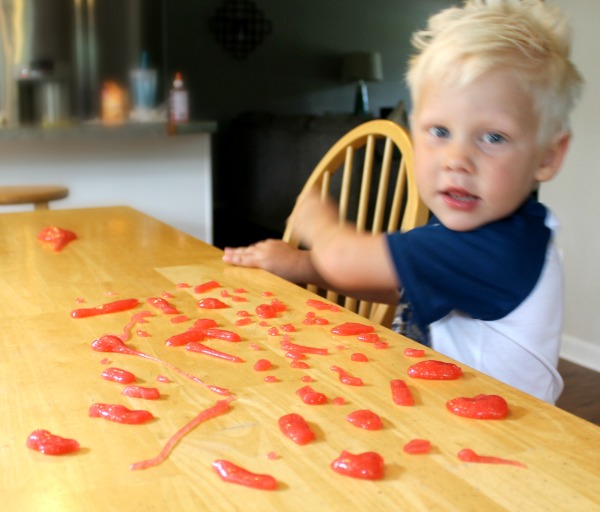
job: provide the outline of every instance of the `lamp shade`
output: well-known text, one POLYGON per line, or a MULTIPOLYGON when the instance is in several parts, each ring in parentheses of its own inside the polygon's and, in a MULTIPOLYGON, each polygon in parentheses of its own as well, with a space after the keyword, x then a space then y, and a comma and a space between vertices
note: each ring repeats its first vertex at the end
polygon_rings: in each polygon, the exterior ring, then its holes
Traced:
POLYGON ((383 81, 382 63, 381 54, 377 52, 355 52, 344 55, 342 63, 342 81, 355 81, 362 80, 366 82, 383 81))

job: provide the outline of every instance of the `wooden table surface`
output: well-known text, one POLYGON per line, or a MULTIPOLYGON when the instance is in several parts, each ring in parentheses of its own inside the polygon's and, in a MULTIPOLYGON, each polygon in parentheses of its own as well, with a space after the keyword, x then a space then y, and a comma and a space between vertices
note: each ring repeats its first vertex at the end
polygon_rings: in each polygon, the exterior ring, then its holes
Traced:
MULTIPOLYGON (((220 251, 127 207, 70 210, 0 214, 0 391, 0 493, 3 511, 173 511, 204 510, 275 511, 318 510, 579 511, 600 510, 600 428, 463 366, 464 377, 455 381, 428 381, 407 377, 407 368, 418 360, 403 355, 404 348, 416 345, 378 325, 376 329, 387 348, 331 334, 330 327, 348 321, 368 322, 346 311, 317 311, 306 305, 311 293, 259 270, 224 266, 220 251), (134 325, 127 345, 166 362, 210 384, 230 390, 234 398, 228 412, 199 424, 178 441, 164 462, 144 470, 131 470, 130 464, 157 456, 174 433, 224 397, 156 361, 125 354, 95 352, 90 344, 102 335, 123 333, 133 314, 150 311, 147 323, 134 325), (197 318, 214 318, 221 328, 239 332, 242 342, 208 340, 205 344, 245 359, 243 363, 234 363, 164 345, 169 336, 187 330, 197 318), (510 405, 509 416, 502 420, 477 420, 459 417, 446 410, 445 401, 460 396, 471 397, 482 393, 502 395, 510 405), (371 481, 340 475, 329 467, 344 449, 354 454, 375 451, 385 459, 384 479, 371 481), (210 465, 221 458, 253 472, 273 476, 279 484, 276 491, 257 490, 221 480, 210 465), (156 419, 143 425, 126 425, 87 415, 93 403, 120 403, 132 409, 148 409, 156 419), (291 324, 297 329, 288 335, 294 343, 328 349, 328 355, 309 355, 307 370, 292 368, 281 347, 282 334, 268 334, 268 328, 291 324), (153 401, 121 396, 123 385, 101 378, 109 362, 136 375, 138 384, 159 388, 162 398, 153 401), (39 428, 81 443, 77 453, 59 456, 44 455, 25 446, 29 434, 39 428), (288 412, 302 414, 316 434, 315 442, 299 447, 281 433, 276 420, 288 412), (80 319, 71 318, 71 310, 136 297, 141 304, 133 310, 80 319), (74 231, 79 237, 57 253, 35 237, 47 225, 74 231), (347 414, 366 408, 382 417, 382 431, 360 430, 346 420, 347 414), (519 461, 527 467, 461 462, 456 453, 469 447, 479 454, 519 461), (389 380, 405 379, 416 398, 413 408, 392 403, 389 380), (170 301, 189 320, 178 323, 146 302, 146 298, 172 294, 170 301), (264 325, 254 312, 257 305, 279 299, 288 309, 264 325), (307 384, 330 399, 325 405, 306 405, 295 392, 306 384, 305 375, 313 379, 307 384), (431 440, 432 448, 429 454, 409 455, 403 451, 404 444, 415 437, 431 440), (202 297, 217 297, 231 307, 218 310, 201 310, 196 304, 202 297), (363 380, 363 387, 341 384, 332 364, 363 380), (216 279, 222 287, 200 295, 182 284, 196 285, 216 279), (330 325, 306 325, 304 321, 310 310, 330 325), (274 367, 266 373, 252 368, 259 359, 269 359, 274 367), (235 327, 241 310, 249 311, 252 324, 235 327), (366 354, 368 362, 351 361, 354 352, 366 354), (159 375, 168 376, 170 383, 156 382, 159 375), (267 375, 275 376, 278 382, 264 382, 267 375), (344 405, 333 404, 336 397, 344 398, 344 405)), ((426 358, 450 361, 428 349, 426 358)))

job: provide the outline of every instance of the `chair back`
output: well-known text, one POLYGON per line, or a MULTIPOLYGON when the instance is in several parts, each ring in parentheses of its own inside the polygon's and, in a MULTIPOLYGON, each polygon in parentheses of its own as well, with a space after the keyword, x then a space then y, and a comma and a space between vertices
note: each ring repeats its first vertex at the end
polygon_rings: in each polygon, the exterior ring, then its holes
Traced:
MULTIPOLYGON (((323 198, 332 197, 339 205, 339 224, 351 221, 355 223, 357 231, 378 234, 383 232, 406 231, 423 224, 428 220, 429 211, 418 195, 413 174, 413 153, 411 140, 407 131, 396 123, 386 120, 372 120, 364 123, 351 130, 337 141, 320 161, 304 185, 303 192, 318 187, 323 198)), ((319 290, 313 284, 307 287, 329 300, 387 327, 391 326, 396 304, 383 304, 357 300, 352 297, 341 296, 330 290, 319 290)), ((288 224, 282 238, 296 248, 300 242, 293 237, 292 228, 288 224)))

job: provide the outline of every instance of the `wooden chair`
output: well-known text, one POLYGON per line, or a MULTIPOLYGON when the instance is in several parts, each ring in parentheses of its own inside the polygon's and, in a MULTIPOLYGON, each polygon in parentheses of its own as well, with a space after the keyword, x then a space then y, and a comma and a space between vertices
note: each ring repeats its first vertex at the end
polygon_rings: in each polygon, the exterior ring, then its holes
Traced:
POLYGON ((49 202, 55 200, 66 198, 69 193, 69 189, 63 186, 43 185, 33 185, 29 186, 0 186, 0 205, 33 204, 35 210, 47 210, 49 207, 49 202))
MULTIPOLYGON (((329 195, 339 203, 339 222, 353 221, 358 231, 379 234, 384 230, 388 232, 400 230, 404 232, 427 222, 429 212, 417 193, 413 172, 413 155, 410 137, 406 130, 397 124, 387 120, 374 120, 363 123, 350 131, 334 144, 317 165, 304 186, 303 192, 318 186, 324 199, 329 195)), ((343 297, 329 290, 319 290, 313 285, 307 285, 309 289, 375 322, 390 327, 397 304, 383 304, 358 301, 351 297, 343 297)), ((288 224, 282 238, 295 247, 299 246, 298 240, 293 238, 292 227, 288 224)))

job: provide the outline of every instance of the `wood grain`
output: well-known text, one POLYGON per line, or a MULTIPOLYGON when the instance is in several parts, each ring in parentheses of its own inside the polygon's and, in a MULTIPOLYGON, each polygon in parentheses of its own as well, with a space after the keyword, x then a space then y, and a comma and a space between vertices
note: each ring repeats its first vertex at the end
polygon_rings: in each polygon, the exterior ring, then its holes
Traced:
MULTIPOLYGON (((359 510, 487 510, 600 510, 599 467, 600 428, 463 366, 464 378, 446 382, 411 380, 405 372, 415 360, 402 355, 410 341, 377 325, 376 332, 390 345, 383 350, 352 337, 334 337, 329 331, 334 324, 365 320, 347 311, 315 311, 331 323, 326 326, 303 325, 311 293, 260 270, 224 266, 220 251, 127 207, 74 210, 54 210, 0 215, 1 301, 0 383, 2 420, 0 424, 0 490, 4 510, 127 511, 238 510, 242 511, 359 510), (176 445, 168 458, 158 466, 136 472, 129 469, 130 464, 156 456, 176 431, 223 397, 156 362, 129 355, 93 352, 91 342, 104 334, 121 334, 134 312, 152 311, 147 324, 137 324, 127 345, 169 363, 209 383, 229 389, 235 397, 228 413, 200 424, 176 445), (163 344, 169 336, 185 330, 199 317, 215 318, 222 328, 237 331, 243 339, 238 343, 210 339, 205 344, 243 358, 245 363, 231 363, 163 344), (445 401, 458 396, 473 396, 481 393, 499 394, 509 402, 510 414, 505 420, 491 421, 462 419, 446 411, 445 401), (385 478, 379 481, 361 481, 338 475, 328 467, 341 451, 381 453, 385 460, 385 478), (210 467, 214 459, 227 459, 251 471, 273 475, 280 485, 276 491, 261 491, 221 481, 210 467), (101 379, 104 358, 138 376, 137 384, 158 387, 163 397, 155 402, 121 396, 122 385, 101 379), (74 455, 50 457, 25 447, 29 432, 41 428, 78 440, 83 448, 74 455), (120 403, 130 408, 150 410, 157 419, 144 425, 124 425, 88 417, 89 406, 95 402, 120 403), (281 335, 268 335, 267 328, 292 323, 296 328, 291 341, 328 350, 328 356, 309 355, 307 370, 293 369, 280 346, 281 335), (278 417, 293 412, 301 414, 316 432, 316 442, 298 447, 279 431, 278 417), (135 310, 82 319, 72 319, 70 310, 127 298, 138 298, 142 304, 135 310), (49 224, 74 231, 79 238, 57 254, 36 239, 36 233, 49 224), (456 453, 470 447, 478 453, 518 460, 528 468, 460 462, 456 453), (371 409, 383 419, 383 431, 365 431, 350 424, 344 417, 358 409, 371 409), (177 324, 144 301, 165 292, 173 294, 171 301, 190 320, 177 324), (406 379, 415 397, 415 407, 399 407, 391 401, 389 380, 406 379), (329 397, 329 403, 318 406, 305 405, 296 394, 304 375, 312 378, 311 386, 329 397), (288 309, 264 326, 254 314, 255 307, 274 298, 283 302, 288 309), (427 455, 405 455, 402 446, 412 438, 428 438, 434 447, 427 455), (203 296, 219 297, 231 307, 220 310, 200 310, 195 303, 203 296), (344 386, 330 366, 335 365, 364 380, 364 386, 344 386), (200 295, 178 284, 196 285, 214 279, 223 284, 220 289, 200 295), (254 323, 243 327, 234 326, 241 309, 250 312, 254 323), (252 364, 263 357, 274 364, 269 372, 255 372, 252 364), (349 358, 354 351, 366 354, 370 362, 354 362, 349 358), (157 375, 169 376, 171 383, 156 383, 157 375), (264 383, 265 375, 277 376, 277 383, 264 383), (346 405, 333 405, 334 397, 344 397, 346 405), (146 330, 150 337, 137 336, 136 329, 146 330), (234 302, 232 294, 248 302, 234 302)), ((427 357, 450 361, 446 358, 427 349, 427 357)))

